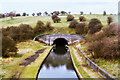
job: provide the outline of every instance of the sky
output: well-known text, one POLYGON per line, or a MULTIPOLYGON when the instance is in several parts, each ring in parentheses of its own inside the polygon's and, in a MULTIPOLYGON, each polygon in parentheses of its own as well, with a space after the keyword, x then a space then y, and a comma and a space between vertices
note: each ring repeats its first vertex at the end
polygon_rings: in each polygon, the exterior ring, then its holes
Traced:
POLYGON ((118 1, 120 0, 1 0, 0 3, 0 13, 7 13, 13 11, 17 13, 21 13, 21 15, 24 11, 25 12, 30 14, 40 12, 44 12, 46 11, 50 13, 54 11, 63 11, 70 12, 74 14, 79 14, 80 12, 81 11, 82 11, 87 14, 89 14, 91 12, 94 14, 102 14, 104 10, 105 11, 109 14, 111 13, 116 14, 117 14, 118 10, 118 1))

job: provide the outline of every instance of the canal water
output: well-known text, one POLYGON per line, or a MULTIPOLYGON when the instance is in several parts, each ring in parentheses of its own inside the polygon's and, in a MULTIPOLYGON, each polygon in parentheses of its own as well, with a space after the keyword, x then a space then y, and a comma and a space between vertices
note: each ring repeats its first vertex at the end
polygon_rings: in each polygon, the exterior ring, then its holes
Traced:
POLYGON ((50 78, 56 79, 54 80, 62 78, 62 80, 71 80, 69 79, 74 80, 78 80, 78 78, 73 66, 69 51, 69 50, 64 47, 60 46, 61 47, 58 47, 54 49, 52 49, 48 56, 41 67, 37 77, 37 80, 40 80, 44 78, 45 80, 47 79, 49 80, 49 79, 53 80, 50 78))

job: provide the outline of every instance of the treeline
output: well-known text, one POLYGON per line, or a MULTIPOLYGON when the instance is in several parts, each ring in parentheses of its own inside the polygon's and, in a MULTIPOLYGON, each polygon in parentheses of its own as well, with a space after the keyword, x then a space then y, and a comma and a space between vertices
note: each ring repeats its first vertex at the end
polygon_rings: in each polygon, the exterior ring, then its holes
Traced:
MULTIPOLYGON (((48 16, 57 15, 66 15, 71 14, 71 12, 61 11, 54 11, 50 13, 49 14, 46 10, 45 12, 41 13, 43 12, 36 12, 38 13, 33 12, 32 14, 29 14, 25 12, 21 13, 23 14, 13 12, 7 13, 0 13, 0 18, 8 17, 12 17, 25 16, 31 16, 29 15, 35 16, 39 16, 44 15, 48 16)), ((106 11, 103 11, 103 14, 104 16, 107 15, 106 11)), ((79 14, 82 15, 85 13, 82 11, 81 10, 79 14)), ((93 12, 88 13, 91 15, 92 13, 93 12)), ((112 14, 113 13, 109 14, 112 15, 112 14)))
POLYGON ((30 25, 26 24, 21 24, 18 26, 11 26, 6 28, 2 28, 2 57, 16 56, 17 53, 16 53, 18 49, 17 50, 16 43, 18 43, 24 41, 29 40, 34 38, 34 36, 38 35, 46 31, 49 31, 53 29, 53 26, 52 28, 50 22, 47 22, 45 25, 42 21, 38 21, 35 27, 36 28, 32 28, 30 25), (12 51, 12 55, 11 53, 12 51), (14 54, 16 55, 13 55, 14 54))

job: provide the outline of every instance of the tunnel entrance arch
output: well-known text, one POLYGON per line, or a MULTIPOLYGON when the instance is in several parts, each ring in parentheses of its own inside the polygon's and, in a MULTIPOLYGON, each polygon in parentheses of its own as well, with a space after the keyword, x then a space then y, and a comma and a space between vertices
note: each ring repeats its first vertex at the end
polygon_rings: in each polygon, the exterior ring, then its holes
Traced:
POLYGON ((64 38, 58 38, 53 41, 54 48, 53 46, 53 51, 58 54, 62 55, 66 53, 68 48, 67 47, 66 45, 68 45, 68 41, 64 38))
POLYGON ((63 46, 68 45, 68 41, 66 39, 62 38, 58 38, 54 40, 52 45, 61 46, 63 46))

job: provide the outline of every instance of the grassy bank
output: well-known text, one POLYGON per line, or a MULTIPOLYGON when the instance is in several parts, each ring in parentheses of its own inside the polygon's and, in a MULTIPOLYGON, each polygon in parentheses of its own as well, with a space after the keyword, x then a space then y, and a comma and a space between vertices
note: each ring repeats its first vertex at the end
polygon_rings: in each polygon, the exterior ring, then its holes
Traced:
POLYGON ((18 44, 17 45, 17 46, 19 50, 19 52, 18 50, 19 54, 23 54, 23 56, 21 57, 15 57, 7 58, 3 58, 2 73, 2 77, 5 78, 36 78, 37 73, 42 62, 49 52, 52 47, 50 46, 46 46, 43 44, 35 41, 31 41, 31 40, 26 42, 22 42, 18 44), (36 51, 40 49, 44 49, 42 48, 47 48, 43 53, 39 54, 39 56, 35 61, 30 64, 26 66, 20 66, 19 64, 25 61, 25 59, 35 54, 36 51))
MULTIPOLYGON (((96 59, 92 57, 92 55, 88 52, 86 46, 88 45, 86 44, 82 44, 82 42, 80 47, 77 48, 79 48, 84 52, 87 57, 88 57, 94 62, 108 73, 115 77, 116 78, 118 78, 118 68, 119 70, 118 64, 120 63, 120 59, 114 60, 108 60, 101 58, 96 58, 96 59)), ((77 45, 76 44, 76 46, 77 46, 77 45)))
POLYGON ((77 73, 78 73, 79 78, 87 78, 85 79, 90 78, 101 78, 101 76, 97 73, 93 71, 90 67, 88 67, 81 55, 78 53, 76 49, 75 50, 73 46, 70 46, 69 49, 70 49, 70 53, 72 58, 73 63, 77 73))

